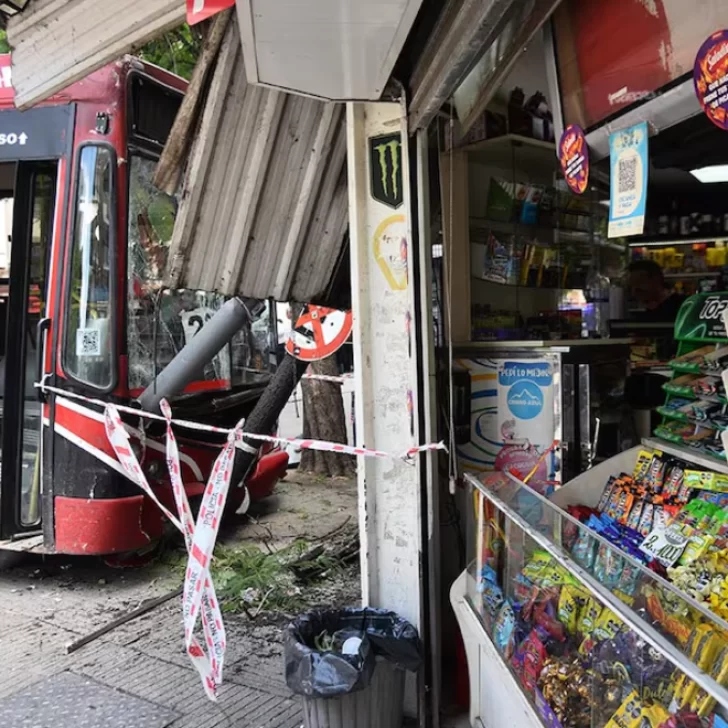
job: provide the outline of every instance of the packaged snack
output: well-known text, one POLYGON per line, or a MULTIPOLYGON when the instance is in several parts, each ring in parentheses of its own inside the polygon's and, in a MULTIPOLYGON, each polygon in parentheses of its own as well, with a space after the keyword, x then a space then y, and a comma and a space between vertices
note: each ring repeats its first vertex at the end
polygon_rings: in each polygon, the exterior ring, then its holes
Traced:
POLYGON ((532 695, 545 660, 547 655, 546 650, 540 637, 538 631, 534 629, 523 644, 522 679, 524 687, 529 694, 532 695))
MULTIPOLYGON (((694 628, 686 645, 686 651, 690 658, 697 667, 705 672, 709 672, 714 667, 716 656, 725 649, 725 643, 711 625, 701 624, 694 628)), ((699 691, 698 686, 684 674, 681 674, 677 680, 675 687, 671 704, 671 711, 675 712, 697 700, 699 691)))
POLYGON ((534 620, 537 625, 553 639, 562 642, 566 639, 565 627, 561 622, 556 619, 556 613, 551 600, 539 603, 534 610, 534 620))
POLYGON ((596 622, 592 634, 593 638, 598 641, 612 639, 622 630, 624 624, 611 610, 604 608, 596 622))
POLYGON ((722 493, 728 493, 728 475, 718 474, 720 473, 692 470, 685 470, 685 483, 692 489, 705 490, 722 493))
POLYGON ((577 632, 584 637, 591 635, 600 616, 603 608, 595 599, 590 596, 587 600, 580 612, 577 627, 577 632))
POLYGON ((651 492, 658 493, 661 491, 666 469, 666 462, 660 454, 655 453, 650 464, 648 471, 643 483, 651 492))
POLYGON ((722 405, 713 401, 707 400, 699 400, 690 404, 690 411, 693 417, 698 421, 705 422, 711 419, 712 416, 719 413, 722 405))
POLYGON ((513 241, 509 237, 506 242, 503 242, 490 232, 483 266, 482 279, 489 281, 504 284, 508 283, 511 275, 513 260, 513 241))
POLYGON ((653 531, 660 530, 664 530, 667 525, 667 517, 663 506, 654 506, 653 521, 653 531))
POLYGON ((514 583, 514 602, 513 606, 519 609, 525 604, 534 599, 539 588, 529 580, 520 572, 515 578, 514 583))
POLYGON ((574 584, 578 583, 575 579, 566 569, 554 561, 541 571, 538 582, 542 587, 546 588, 565 585, 566 584, 574 584))
POLYGON ((577 633, 577 628, 580 609, 579 602, 576 596, 576 587, 564 586, 561 590, 558 605, 558 618, 569 634, 574 635, 577 633))
POLYGON ((624 487, 624 484, 622 480, 617 480, 603 513, 607 515, 609 518, 616 519, 624 487))
POLYGON ((645 503, 642 512, 637 530, 641 536, 645 537, 653 530, 654 518, 654 505, 650 503, 645 503))
POLYGON ((693 380, 690 384, 693 391, 696 395, 706 395, 711 396, 717 394, 722 387, 721 377, 709 375, 693 380))
POLYGON ((641 718, 643 707, 642 701, 636 691, 632 690, 604 728, 640 728, 641 718))
POLYGON ((704 355, 703 359, 703 363, 706 368, 719 371, 725 368, 724 364, 728 363, 728 347, 724 346, 716 349, 714 351, 704 355))
POLYGON ((688 565, 705 555, 710 548, 715 542, 715 537, 708 533, 704 534, 696 533, 690 537, 689 541, 678 563, 682 566, 688 565))
POLYGON ((648 474, 653 457, 657 453, 646 450, 641 450, 638 455, 633 472, 633 480, 639 484, 648 474))
POLYGON ((532 556, 521 572, 525 578, 529 580, 532 583, 537 584, 542 570, 551 564, 552 558, 548 552, 539 550, 533 552, 532 556))
POLYGON ((502 590, 497 583, 497 577, 491 566, 484 566, 482 572, 482 578, 478 586, 478 591, 481 593, 484 607, 491 616, 494 616, 503 603, 504 599, 502 590))
POLYGON ((666 498, 672 498, 676 497, 682 487, 685 476, 685 472, 681 465, 674 463, 669 467, 663 486, 662 495, 666 498))
POLYGON ((597 511, 602 512, 606 507, 611 497, 615 487, 616 481, 617 480, 615 476, 610 476, 610 477, 603 491, 597 506, 597 511))
POLYGON ((701 364, 706 356, 713 354, 715 351, 715 345, 709 344, 688 352, 687 352, 673 359, 671 363, 682 364, 690 363, 701 364))
POLYGON ((661 728, 664 722, 670 718, 670 713, 663 707, 657 703, 656 703, 643 707, 641 717, 640 728, 661 728))
POLYGON ((645 501, 639 500, 633 506, 627 519, 626 526, 636 531, 638 530, 642 513, 646 504, 645 501))
MULTIPOLYGON (((696 712, 699 717, 704 718, 708 716, 715 706, 715 699, 699 687, 691 700, 690 706, 692 710, 696 712)), ((720 684, 724 686, 728 683, 728 648, 724 647, 715 659, 712 669, 710 671, 711 676, 720 684)))
POLYGON ((605 586, 610 589, 614 589, 619 581, 624 561, 622 557, 618 554, 617 549, 605 544, 600 544, 598 548, 593 571, 596 578, 605 586))
POLYGON ((495 620, 493 630, 494 642, 498 650, 503 654, 506 659, 510 659, 513 651, 513 644, 515 624, 515 615, 512 607, 506 599, 499 610, 495 620))
POLYGON ((623 566, 616 585, 616 590, 630 597, 634 596, 640 576, 638 568, 626 560, 623 560, 623 566))
POLYGON ((573 548, 572 553, 573 558, 582 566, 590 572, 593 566, 596 552, 596 541, 585 529, 579 536, 573 548))
POLYGON ((629 514, 635 501, 635 497, 633 493, 626 488, 622 488, 619 497, 616 510, 612 516, 616 520, 623 525, 626 524, 629 514))

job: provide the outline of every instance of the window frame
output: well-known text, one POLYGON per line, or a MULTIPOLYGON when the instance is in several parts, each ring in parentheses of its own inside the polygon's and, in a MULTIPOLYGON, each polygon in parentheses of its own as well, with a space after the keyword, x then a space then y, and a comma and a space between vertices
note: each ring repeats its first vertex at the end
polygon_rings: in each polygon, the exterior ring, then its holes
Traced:
POLYGON ((77 147, 74 156, 74 177, 73 184, 71 225, 67 238, 67 252, 65 262, 65 276, 63 288, 63 319, 61 343, 60 367, 64 376, 70 381, 100 394, 108 394, 117 388, 119 380, 118 311, 118 255, 118 161, 115 147, 107 142, 84 142, 77 147), (109 328, 110 350, 110 383, 104 387, 80 378, 69 369, 67 360, 71 305, 71 294, 76 234, 79 214, 78 201, 82 155, 86 148, 103 149, 110 155, 111 173, 109 190, 110 206, 109 237, 109 328))

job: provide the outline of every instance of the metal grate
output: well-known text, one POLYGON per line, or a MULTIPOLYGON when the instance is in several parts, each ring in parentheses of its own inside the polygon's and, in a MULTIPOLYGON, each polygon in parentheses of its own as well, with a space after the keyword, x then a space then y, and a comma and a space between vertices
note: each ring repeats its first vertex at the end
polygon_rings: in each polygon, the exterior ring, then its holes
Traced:
POLYGON ((177 718, 178 714, 166 708, 106 686, 91 679, 68 672, 64 672, 36 683, 0 701, 0 726, 21 726, 27 728, 124 728, 131 726, 138 728, 164 728, 177 718))

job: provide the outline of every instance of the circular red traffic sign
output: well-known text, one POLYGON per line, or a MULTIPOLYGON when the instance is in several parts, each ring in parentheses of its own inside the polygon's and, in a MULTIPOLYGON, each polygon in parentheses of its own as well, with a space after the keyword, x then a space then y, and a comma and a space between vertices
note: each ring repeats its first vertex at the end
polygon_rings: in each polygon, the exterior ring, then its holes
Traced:
POLYGON ((309 304, 299 317, 286 344, 286 351, 297 359, 305 361, 315 361, 323 359, 335 353, 346 341, 351 333, 353 325, 353 319, 351 311, 343 311, 309 304))

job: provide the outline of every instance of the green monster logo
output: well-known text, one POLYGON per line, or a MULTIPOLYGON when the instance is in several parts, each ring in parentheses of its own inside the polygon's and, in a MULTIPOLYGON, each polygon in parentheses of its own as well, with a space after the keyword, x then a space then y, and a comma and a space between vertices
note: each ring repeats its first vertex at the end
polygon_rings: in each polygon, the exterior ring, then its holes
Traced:
POLYGON ((370 148, 371 192, 373 197, 384 204, 395 209, 403 203, 403 182, 400 156, 402 143, 400 134, 373 137, 369 140, 370 148))

